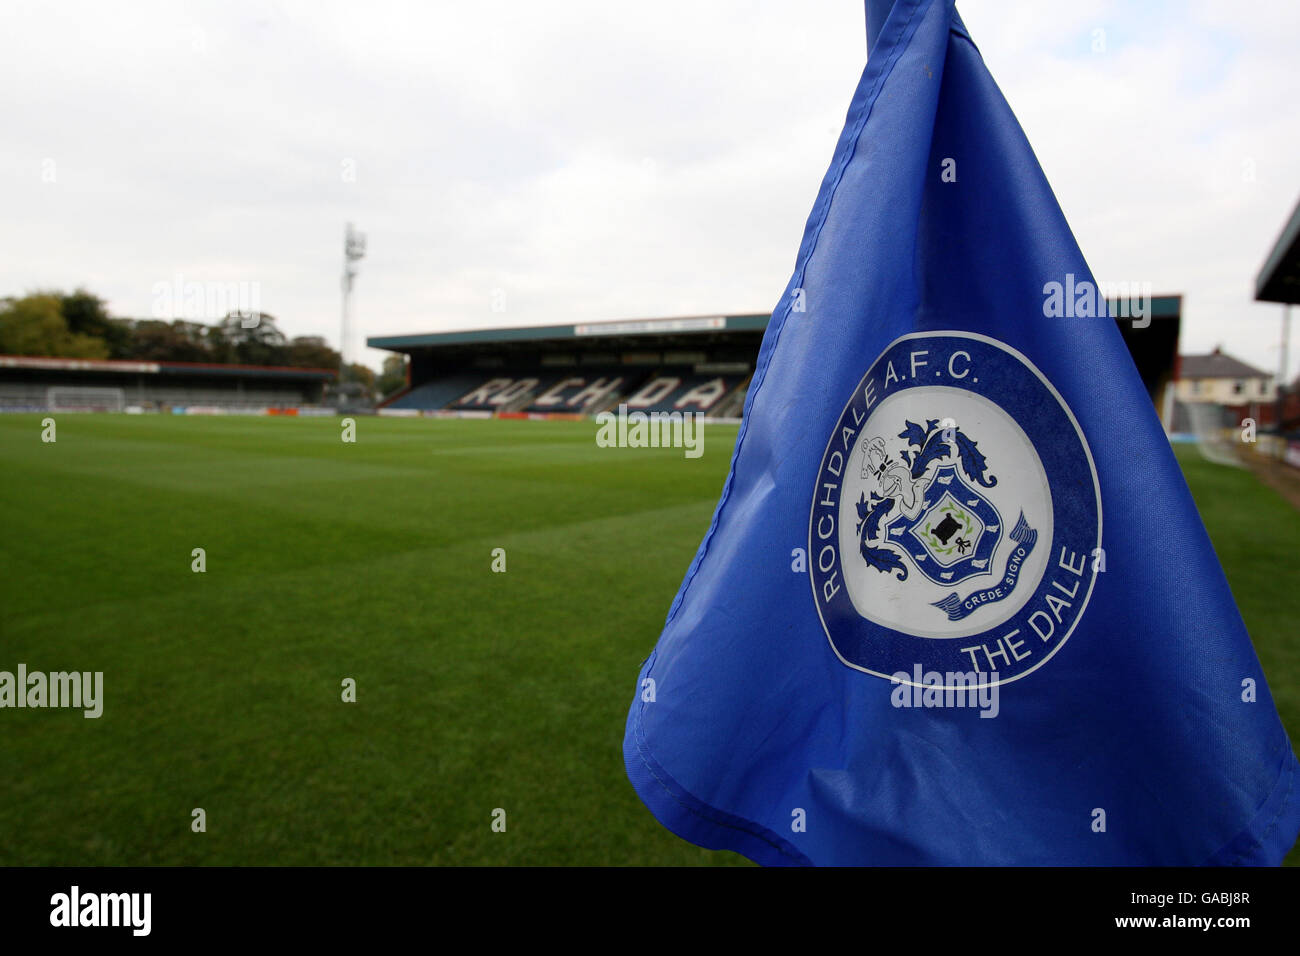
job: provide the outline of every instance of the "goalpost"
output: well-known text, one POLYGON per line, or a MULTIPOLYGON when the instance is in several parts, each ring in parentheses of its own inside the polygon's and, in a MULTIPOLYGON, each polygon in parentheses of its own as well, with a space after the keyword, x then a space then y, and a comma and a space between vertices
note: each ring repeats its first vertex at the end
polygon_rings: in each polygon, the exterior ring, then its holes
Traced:
POLYGON ((1215 403, 1188 403, 1187 408, 1199 451, 1208 460, 1217 464, 1243 467, 1234 440, 1236 429, 1229 424, 1231 417, 1225 415, 1225 406, 1215 403))
POLYGON ((46 402, 47 408, 52 411, 122 411, 125 406, 125 392, 119 387, 71 386, 52 386, 47 389, 46 402))

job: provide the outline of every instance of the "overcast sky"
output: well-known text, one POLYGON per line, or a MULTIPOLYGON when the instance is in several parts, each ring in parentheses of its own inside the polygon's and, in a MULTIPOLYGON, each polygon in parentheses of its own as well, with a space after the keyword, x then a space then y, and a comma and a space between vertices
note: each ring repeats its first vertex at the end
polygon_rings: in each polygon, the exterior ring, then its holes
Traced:
MULTIPOLYGON (((106 298, 114 315, 150 317, 161 282, 256 283, 261 305, 289 335, 319 334, 338 344, 342 233, 351 219, 370 239, 356 287, 352 354, 377 367, 385 353, 361 350, 365 335, 671 315, 770 312, 789 278, 804 225, 866 57, 862 8, 854 0, 590 2, 252 2, 88 3, 0 0, 0 222, 0 296, 81 285, 106 298)), ((1281 307, 1252 302, 1254 277, 1300 194, 1300 5, 1292 0, 1228 2, 965 0, 958 9, 1022 124, 1098 279, 1152 282, 1156 292, 1184 294, 1183 353, 1225 348, 1258 367, 1277 369, 1281 307)))

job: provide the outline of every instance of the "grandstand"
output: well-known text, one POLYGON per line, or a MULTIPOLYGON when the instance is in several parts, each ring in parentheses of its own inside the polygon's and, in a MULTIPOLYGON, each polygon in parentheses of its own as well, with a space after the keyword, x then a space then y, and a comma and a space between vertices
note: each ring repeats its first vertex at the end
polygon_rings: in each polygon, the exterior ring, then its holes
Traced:
POLYGON ((1289 463, 1300 467, 1300 391, 1287 378, 1290 331, 1291 307, 1300 303, 1300 202, 1297 202, 1256 278, 1256 301, 1278 303, 1284 306, 1280 350, 1281 366, 1277 381, 1278 388, 1275 413, 1272 417, 1273 432, 1276 437, 1275 452, 1289 463))
POLYGON ((632 410, 698 412, 720 419, 739 417, 769 315, 702 316, 437 333, 369 338, 367 345, 408 355, 408 388, 388 400, 380 412, 391 414, 442 414, 469 417, 583 417, 624 404, 632 410))
POLYGON ((270 408, 294 408, 321 403, 325 383, 334 379, 335 370, 171 362, 99 360, 0 355, 0 412, 76 410, 97 411, 258 411, 270 408))
MULTIPOLYGON (((583 417, 626 404, 630 410, 702 412, 717 420, 739 418, 769 317, 766 313, 611 321, 585 324, 490 329, 368 338, 368 346, 408 355, 408 388, 384 402, 380 414, 474 417, 583 417)), ((1147 323, 1117 320, 1129 350, 1167 430, 1172 422, 1182 296, 1153 296, 1147 323)))

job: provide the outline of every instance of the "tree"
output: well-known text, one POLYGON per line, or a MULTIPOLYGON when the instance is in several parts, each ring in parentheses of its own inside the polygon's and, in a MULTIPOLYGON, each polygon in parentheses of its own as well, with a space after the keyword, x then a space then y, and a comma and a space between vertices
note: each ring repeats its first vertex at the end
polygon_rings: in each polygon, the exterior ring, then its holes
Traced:
POLYGON ((359 363, 353 363, 344 367, 341 382, 337 382, 327 387, 327 401, 337 401, 341 393, 347 404, 359 406, 369 405, 373 400, 375 374, 373 370, 359 363))
POLYGON ((285 336, 276 327, 274 317, 263 312, 250 324, 247 316, 231 312, 219 325, 223 338, 233 345, 234 361, 243 364, 269 366, 286 364, 287 353, 285 336))
POLYGON ((134 359, 151 361, 208 362, 214 360, 207 339, 205 326, 181 320, 142 320, 134 323, 128 357, 134 359))
POLYGON ((377 383, 377 390, 380 396, 386 397, 393 394, 406 385, 406 356, 402 354, 393 354, 386 357, 383 364, 382 371, 377 383))
POLYGON ((0 353, 18 355, 81 358, 108 358, 110 348, 102 339, 70 331, 62 310, 62 298, 56 293, 36 293, 17 299, 0 300, 0 353))
MULTIPOLYGON (((273 315, 230 312, 221 322, 211 325, 180 319, 117 319, 110 316, 104 300, 81 288, 69 294, 60 291, 36 292, 21 298, 0 298, 0 353, 34 356, 131 359, 139 360, 338 369, 341 356, 320 336, 300 336, 289 342, 277 327, 273 315)), ((369 394, 374 388, 374 371, 356 364, 348 370, 353 394, 369 394)))
POLYGON ((300 336, 294 338, 288 345, 285 364, 293 367, 331 369, 337 369, 340 361, 340 354, 328 346, 324 338, 317 336, 300 336))
POLYGON ((70 294, 61 295, 61 311, 69 331, 75 335, 83 335, 103 340, 107 345, 111 358, 126 358, 131 347, 132 331, 128 324, 110 317, 104 300, 81 288, 70 294))
POLYGON ((373 370, 361 363, 351 363, 345 369, 345 382, 361 387, 362 393, 368 396, 372 394, 375 386, 375 374, 373 370))
POLYGON ((212 362, 224 364, 232 364, 238 361, 234 343, 228 339, 220 324, 206 327, 205 339, 212 362))

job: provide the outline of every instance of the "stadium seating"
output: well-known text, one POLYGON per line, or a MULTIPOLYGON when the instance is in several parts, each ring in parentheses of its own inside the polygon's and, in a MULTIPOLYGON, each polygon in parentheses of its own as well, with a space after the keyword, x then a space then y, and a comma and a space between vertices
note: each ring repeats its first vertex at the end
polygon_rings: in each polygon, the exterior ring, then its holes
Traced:
POLYGON ((456 399, 472 390, 484 377, 480 374, 469 373, 445 376, 415 387, 386 406, 392 409, 407 409, 430 410, 446 407, 456 399))
POLYGON ((529 403, 531 399, 567 378, 567 370, 530 368, 532 369, 504 369, 479 373, 477 383, 445 407, 461 410, 477 410, 499 412, 520 410, 529 403))
POLYGON ((708 412, 715 410, 730 393, 743 383, 744 375, 695 375, 691 369, 664 369, 656 372, 654 376, 639 388, 628 393, 619 403, 627 405, 629 411, 708 412))
MULTIPOLYGON (((301 390, 291 387, 262 386, 241 389, 197 386, 159 385, 151 381, 145 386, 130 384, 117 388, 124 403, 156 407, 165 405, 182 406, 198 405, 223 408, 245 408, 302 404, 301 390)), ((63 405, 76 405, 75 394, 79 386, 52 379, 48 381, 18 382, 0 382, 0 410, 39 410, 51 407, 50 398, 52 387, 64 393, 63 405)), ((82 386, 87 391, 112 391, 99 384, 82 386)))
POLYGON ((629 411, 666 411, 738 414, 748 376, 736 374, 700 375, 689 367, 675 368, 604 365, 588 366, 506 368, 452 373, 417 386, 386 406, 396 410, 431 410, 446 409, 460 411, 590 414, 627 404, 629 411))
POLYGON ((590 414, 617 404, 620 398, 636 388, 649 377, 648 371, 629 367, 576 367, 566 371, 562 377, 544 390, 538 390, 525 410, 538 413, 558 412, 590 414))
POLYGON ((42 384, 37 384, 0 382, 0 410, 26 411, 44 409, 48 388, 42 384))

